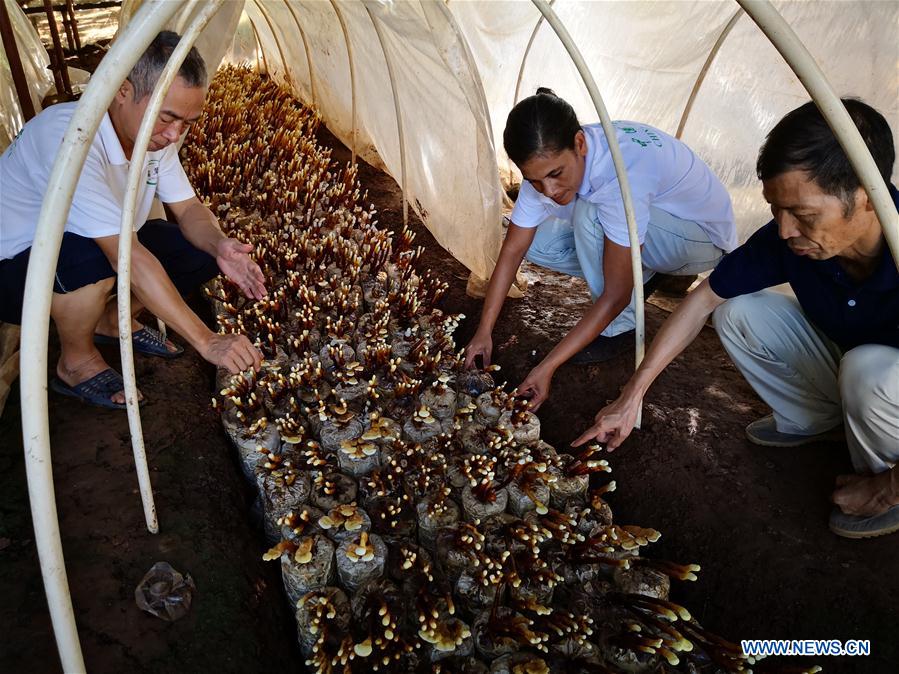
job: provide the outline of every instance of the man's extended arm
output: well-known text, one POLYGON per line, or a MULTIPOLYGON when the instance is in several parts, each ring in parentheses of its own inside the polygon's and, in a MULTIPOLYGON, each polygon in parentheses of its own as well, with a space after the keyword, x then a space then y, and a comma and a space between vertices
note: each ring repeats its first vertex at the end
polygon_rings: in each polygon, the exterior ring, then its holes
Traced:
POLYGON ((166 204, 177 222, 182 233, 193 246, 215 258, 220 269, 230 280, 237 284, 246 296, 255 299, 261 299, 266 293, 263 275, 257 264, 248 256, 252 251, 252 246, 228 237, 223 233, 215 216, 196 196, 184 201, 166 204))
POLYGON ((217 219, 214 214, 195 196, 184 201, 166 204, 166 208, 172 215, 186 239, 196 248, 214 257, 219 243, 228 237, 221 230, 217 219))
POLYGON ((634 427, 642 399, 649 387, 666 366, 684 350, 698 334, 712 312, 725 301, 713 292, 707 278, 688 296, 664 323, 652 343, 641 365, 623 389, 618 399, 598 412, 593 425, 571 444, 577 446, 591 439, 607 443, 607 449, 612 450, 618 447, 629 435, 634 427))
MULTIPOLYGON (((136 239, 132 241, 131 282, 132 292, 152 313, 170 325, 181 335, 208 361, 236 373, 251 367, 258 368, 261 360, 260 354, 244 335, 222 335, 212 332, 186 304, 157 258, 136 239)), ((111 236, 94 239, 109 260, 113 268, 117 269, 119 236, 111 236)))

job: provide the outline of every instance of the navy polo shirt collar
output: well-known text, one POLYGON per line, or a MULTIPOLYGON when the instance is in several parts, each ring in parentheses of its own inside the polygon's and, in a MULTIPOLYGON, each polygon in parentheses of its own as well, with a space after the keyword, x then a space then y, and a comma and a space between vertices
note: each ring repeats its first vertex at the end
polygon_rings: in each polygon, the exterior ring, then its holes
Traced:
MULTIPOLYGON (((854 283, 836 257, 830 258, 819 263, 835 281, 842 286, 856 290, 886 291, 899 288, 899 269, 890 249, 884 237, 880 259, 877 266, 871 276, 859 283, 854 283)), ((889 183, 888 190, 894 203, 899 205, 899 193, 893 185, 889 183)))
MULTIPOLYGON (((876 290, 889 290, 899 288, 899 260, 894 260, 892 253, 884 237, 884 243, 880 263, 874 274, 866 281, 871 284, 870 287, 876 290)), ((899 192, 893 184, 888 184, 888 190, 894 204, 899 208, 899 192)))
POLYGON ((897 263, 893 258, 889 247, 885 240, 879 264, 873 275, 862 284, 874 290, 884 291, 894 289, 899 289, 899 269, 897 269, 897 263))
POLYGON ((858 283, 854 282, 836 257, 821 261, 818 264, 825 269, 829 276, 833 278, 835 282, 844 287, 855 290, 865 289, 876 291, 885 291, 899 288, 899 273, 888 246, 885 241, 878 264, 871 276, 858 283))

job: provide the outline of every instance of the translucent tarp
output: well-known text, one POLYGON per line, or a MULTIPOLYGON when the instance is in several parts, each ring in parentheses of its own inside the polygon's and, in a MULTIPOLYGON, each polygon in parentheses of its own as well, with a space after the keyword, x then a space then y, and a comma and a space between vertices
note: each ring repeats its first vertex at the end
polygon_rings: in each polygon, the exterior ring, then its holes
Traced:
MULTIPOLYGON (((243 7, 243 0, 235 1, 225 0, 221 8, 210 21, 195 42, 195 46, 204 58, 211 76, 230 47, 243 7)), ((199 13, 205 3, 186 3, 184 9, 176 15, 166 28, 182 35, 193 20, 199 13)), ((119 20, 119 27, 124 26, 141 4, 141 0, 123 0, 119 20)))
MULTIPOLYGON (((28 17, 14 0, 3 0, 6 5, 35 112, 42 110, 41 101, 48 95, 55 92, 55 85, 52 72, 49 68, 50 60, 46 49, 41 41, 40 35, 28 17)), ((0 49, 0 153, 4 150, 21 129, 25 122, 12 77, 5 49, 0 49)), ((69 67, 68 72, 71 85, 78 92, 89 79, 89 72, 69 67)))
MULTIPOLYGON (((207 30, 214 48, 229 42, 226 60, 257 63, 319 109, 328 128, 348 146, 352 143, 352 101, 348 55, 337 12, 346 24, 356 73, 357 149, 363 158, 385 168, 399 183, 402 169, 396 114, 404 126, 408 199, 440 243, 478 276, 489 276, 501 241, 502 186, 499 176, 517 178, 502 150, 501 137, 506 115, 514 103, 518 76, 522 71, 519 98, 533 93, 537 86, 549 86, 573 104, 584 124, 597 120, 585 88, 552 29, 542 21, 523 66, 527 44, 541 15, 529 0, 453 0, 444 4, 436 0, 247 0, 239 23, 226 34, 220 24, 207 30), (393 63, 399 106, 395 109, 385 56, 393 63), (382 47, 372 21, 378 21, 384 39, 382 47)), ((739 6, 729 1, 584 2, 559 0, 552 5, 576 41, 591 69, 613 118, 639 120, 674 133, 698 75, 714 43, 739 6)), ((682 136, 725 182, 733 198, 741 240, 769 217, 753 167, 765 132, 786 112, 809 99, 804 89, 755 24, 745 15, 739 18, 708 71, 682 136)), ((774 3, 807 46, 839 95, 857 95, 885 113, 895 133, 899 128, 899 82, 896 41, 899 2, 847 1, 774 3)), ((225 2, 230 17, 241 3, 225 2)))
MULTIPOLYGON (((479 275, 486 275, 492 267, 501 242, 500 224, 502 199, 489 123, 475 67, 446 7, 434 2, 363 3, 359 2, 269 2, 250 0, 244 8, 261 46, 263 64, 273 76, 291 85, 302 99, 316 105, 329 129, 347 145, 352 145, 352 92, 347 47, 337 14, 338 10, 347 28, 356 75, 356 148, 362 158, 385 169, 400 183, 402 171, 397 114, 403 124, 408 200, 443 247, 479 275), (395 108, 386 58, 393 66, 399 106, 395 108), (378 21, 383 39, 381 43, 372 21, 378 21)), ((232 61, 255 60, 254 46, 240 38, 228 58, 232 61)))
MULTIPOLYGON (((4 0, 15 37, 27 84, 35 110, 41 110, 41 101, 54 84, 53 77, 49 69, 49 57, 41 42, 38 34, 15 0, 4 0)), ((0 50, 0 119, 0 151, 4 150, 22 127, 25 120, 19 103, 5 50, 0 50)))

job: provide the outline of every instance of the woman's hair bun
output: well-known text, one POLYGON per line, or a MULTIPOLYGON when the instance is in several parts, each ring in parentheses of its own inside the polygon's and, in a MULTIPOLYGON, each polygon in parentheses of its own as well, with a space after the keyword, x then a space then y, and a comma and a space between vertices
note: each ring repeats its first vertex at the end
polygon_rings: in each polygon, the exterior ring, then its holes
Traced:
POLYGON ((508 157, 520 167, 532 157, 536 155, 548 155, 575 148, 575 138, 581 127, 573 108, 549 88, 540 87, 535 94, 518 102, 509 113, 503 135, 503 143, 508 157))

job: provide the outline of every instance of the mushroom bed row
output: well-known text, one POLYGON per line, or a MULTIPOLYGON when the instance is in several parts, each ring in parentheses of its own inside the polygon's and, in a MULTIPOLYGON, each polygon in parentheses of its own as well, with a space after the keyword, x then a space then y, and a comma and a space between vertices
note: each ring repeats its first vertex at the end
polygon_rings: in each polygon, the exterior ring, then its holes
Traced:
POLYGON ((747 671, 750 664, 736 646, 704 630, 684 608, 668 601, 669 579, 693 580, 698 567, 643 557, 640 549, 659 538, 657 530, 615 524, 605 496, 616 487, 595 445, 578 452, 558 451, 540 439, 540 421, 489 372, 464 371, 452 335, 462 317, 437 308, 447 286, 416 264, 422 251, 407 228, 395 237, 378 226, 373 205, 366 208, 353 166, 338 167, 314 138, 320 119, 277 84, 245 67, 226 67, 216 76, 202 117, 181 152, 189 177, 231 235, 253 244, 270 293, 264 300, 246 300, 228 280, 219 279, 207 288, 221 331, 245 333, 265 355, 261 371, 232 376, 219 372, 220 393, 212 400, 238 453, 245 477, 258 487, 270 549, 263 558, 280 563, 285 591, 296 610, 298 641, 308 667, 315 672, 383 671, 470 672, 594 672, 747 671))

